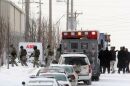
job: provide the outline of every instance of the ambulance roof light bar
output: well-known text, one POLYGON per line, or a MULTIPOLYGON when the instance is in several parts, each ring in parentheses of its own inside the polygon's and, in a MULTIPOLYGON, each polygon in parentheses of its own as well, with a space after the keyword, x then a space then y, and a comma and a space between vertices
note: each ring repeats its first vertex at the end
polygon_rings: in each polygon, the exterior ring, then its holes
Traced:
POLYGON ((97 39, 98 37, 98 31, 74 31, 70 32, 72 31, 68 31, 66 32, 62 32, 62 38, 65 39, 79 39, 83 38, 92 39, 97 39))

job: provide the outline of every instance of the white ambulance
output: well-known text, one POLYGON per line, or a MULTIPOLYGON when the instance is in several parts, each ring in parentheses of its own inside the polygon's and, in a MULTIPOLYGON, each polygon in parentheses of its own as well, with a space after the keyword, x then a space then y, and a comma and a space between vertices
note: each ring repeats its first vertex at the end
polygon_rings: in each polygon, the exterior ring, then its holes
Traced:
POLYGON ((36 46, 38 47, 36 48, 40 50, 39 63, 44 65, 45 64, 44 59, 43 52, 43 48, 42 43, 38 42, 20 42, 19 45, 19 52, 20 50, 20 46, 23 46, 24 50, 25 48, 27 52, 27 57, 28 61, 27 59, 28 62, 33 62, 34 57, 30 57, 34 50, 33 47, 36 46))

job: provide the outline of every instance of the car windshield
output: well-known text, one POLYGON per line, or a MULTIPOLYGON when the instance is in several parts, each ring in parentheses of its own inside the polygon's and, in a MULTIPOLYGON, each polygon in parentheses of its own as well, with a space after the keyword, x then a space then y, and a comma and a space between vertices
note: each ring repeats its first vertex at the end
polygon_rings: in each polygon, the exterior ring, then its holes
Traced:
POLYGON ((47 78, 54 78, 58 81, 67 81, 67 79, 65 75, 59 74, 44 74, 46 73, 42 74, 41 72, 40 76, 43 76, 47 78))
POLYGON ((53 68, 60 68, 61 70, 59 71, 63 71, 64 68, 65 72, 69 73, 73 73, 73 68, 70 66, 62 66, 64 67, 60 66, 50 66, 53 68))
POLYGON ((74 65, 87 65, 87 62, 85 61, 85 57, 65 57, 65 64, 74 65))
POLYGON ((73 68, 69 66, 68 67, 66 66, 64 67, 66 72, 69 73, 73 73, 73 68))

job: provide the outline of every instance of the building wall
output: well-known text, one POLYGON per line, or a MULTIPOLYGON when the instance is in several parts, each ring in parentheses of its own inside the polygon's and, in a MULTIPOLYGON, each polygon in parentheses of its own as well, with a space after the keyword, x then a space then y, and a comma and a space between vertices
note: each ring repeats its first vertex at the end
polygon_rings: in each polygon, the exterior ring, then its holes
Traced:
MULTIPOLYGON (((25 26, 24 17, 24 12, 20 9, 13 3, 9 1, 5 0, 0 0, 0 16, 5 22, 7 26, 6 30, 5 31, 5 36, 4 36, 6 40, 4 46, 5 44, 3 51, 4 49, 3 54, 8 51, 8 47, 10 43, 11 44, 14 44, 17 49, 18 49, 18 46, 19 42, 23 42, 25 37, 24 36, 25 27, 24 24, 25 26), (9 33, 8 33, 8 27, 9 29, 9 33), (9 38, 9 44, 8 43, 8 39, 9 38), (9 34, 9 37, 8 36, 8 34, 9 34)), ((4 56, 7 57, 7 56, 8 55, 4 56)))
POLYGON ((25 32, 24 25, 25 25, 24 20, 24 12, 19 9, 16 5, 11 2, 10 3, 9 5, 10 9, 10 25, 11 29, 10 27, 11 39, 11 43, 12 43, 18 46, 19 42, 25 41, 24 40, 24 30, 25 32))

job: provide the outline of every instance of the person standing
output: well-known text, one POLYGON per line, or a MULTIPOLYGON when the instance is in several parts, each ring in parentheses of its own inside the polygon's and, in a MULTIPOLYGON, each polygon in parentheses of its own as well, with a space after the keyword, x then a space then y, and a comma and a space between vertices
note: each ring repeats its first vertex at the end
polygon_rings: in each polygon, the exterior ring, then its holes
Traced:
POLYGON ((99 52, 98 59, 99 57, 100 63, 100 73, 103 73, 104 61, 104 55, 103 54, 104 50, 102 48, 99 52))
POLYGON ((34 50, 31 56, 35 57, 34 58, 33 65, 34 68, 35 66, 39 67, 39 62, 38 64, 39 59, 40 51, 41 50, 37 49, 37 46, 34 46, 33 50, 34 48, 34 50))
POLYGON ((111 47, 110 54, 110 59, 111 57, 110 62, 110 70, 113 72, 111 73, 115 73, 115 68, 114 67, 116 59, 116 54, 115 47, 111 47))
POLYGON ((119 52, 118 53, 117 57, 118 59, 118 64, 117 65, 118 69, 118 73, 121 73, 119 72, 123 70, 123 73, 125 73, 126 63, 127 53, 126 55, 125 47, 121 47, 119 52))
POLYGON ((14 47, 12 43, 10 46, 9 53, 10 51, 11 60, 12 68, 14 65, 14 63, 17 67, 18 65, 15 60, 16 60, 17 54, 15 47, 14 47))
POLYGON ((26 57, 27 53, 26 49, 23 48, 23 46, 20 46, 20 55, 19 53, 20 57, 20 61, 22 66, 25 66, 23 65, 28 66, 26 62, 27 62, 27 58, 26 57))
POLYGON ((126 72, 129 73, 130 73, 129 65, 130 61, 130 53, 126 47, 126 52, 127 56, 126 61, 126 72))
POLYGON ((107 46, 105 51, 104 49, 103 55, 104 59, 104 63, 103 72, 104 74, 106 72, 106 68, 108 73, 110 73, 110 51, 109 51, 107 46))

